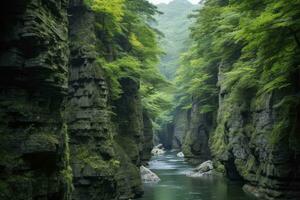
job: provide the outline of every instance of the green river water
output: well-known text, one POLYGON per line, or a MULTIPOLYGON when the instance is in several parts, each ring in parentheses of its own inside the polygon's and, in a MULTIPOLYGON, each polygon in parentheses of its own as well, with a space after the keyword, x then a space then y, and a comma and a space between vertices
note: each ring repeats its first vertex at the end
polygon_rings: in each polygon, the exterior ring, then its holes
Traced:
POLYGON ((169 152, 164 155, 160 156, 153 157, 149 164, 149 168, 160 177, 161 181, 156 184, 144 184, 145 194, 140 200, 253 200, 253 198, 244 193, 241 185, 237 183, 231 182, 221 177, 192 178, 186 176, 185 173, 193 168, 182 158, 178 158, 175 152, 169 152))

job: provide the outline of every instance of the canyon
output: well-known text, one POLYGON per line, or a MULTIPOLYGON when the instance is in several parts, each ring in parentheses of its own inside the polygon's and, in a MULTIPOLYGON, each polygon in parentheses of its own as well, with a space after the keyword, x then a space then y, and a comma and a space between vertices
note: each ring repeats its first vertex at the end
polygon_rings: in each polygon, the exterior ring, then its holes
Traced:
MULTIPOLYGON (((276 200, 300 199, 300 106, 299 102, 300 82, 299 62, 293 62, 294 68, 287 78, 287 84, 277 90, 268 90, 261 92, 255 87, 242 88, 239 94, 235 90, 243 77, 247 77, 247 70, 236 80, 232 81, 227 77, 234 69, 234 63, 243 52, 238 44, 228 42, 230 46, 238 46, 229 56, 215 61, 208 84, 213 85, 217 92, 209 92, 209 98, 195 98, 187 94, 190 100, 189 105, 175 105, 170 112, 171 120, 162 124, 160 128, 155 128, 155 118, 151 109, 145 106, 145 100, 140 91, 145 89, 143 77, 134 73, 118 77, 119 91, 118 98, 113 98, 113 81, 110 77, 106 67, 126 52, 136 51, 138 55, 143 54, 141 60, 142 66, 147 75, 154 74, 146 65, 151 59, 151 46, 143 52, 148 41, 137 41, 139 31, 135 34, 122 34, 113 23, 111 28, 118 33, 118 37, 110 38, 110 33, 98 31, 106 25, 106 21, 82 0, 30 0, 22 1, 10 0, 0 8, 0 119, 0 200, 92 200, 133 199, 143 196, 143 187, 139 168, 150 160, 153 146, 162 143, 167 150, 176 149, 183 152, 187 161, 194 165, 212 159, 217 173, 231 180, 242 182, 244 190, 260 198, 276 200), (213 106, 207 108, 207 101, 213 106)), ((282 49, 292 50, 298 59, 299 51, 296 34, 287 35, 290 46, 282 49)), ((260 71, 249 82, 264 79, 266 75, 260 71)), ((176 69, 172 68, 166 75, 174 79, 176 69)), ((153 32, 146 31, 150 41, 153 32)), ((126 24, 126 31, 130 32, 131 25, 126 24)), ((150 94, 155 86, 149 87, 150 94)), ((137 23, 144 17, 136 18, 137 23)), ((123 16, 131 17, 131 13, 123 16)), ((118 22, 118 16, 114 20, 118 22)))

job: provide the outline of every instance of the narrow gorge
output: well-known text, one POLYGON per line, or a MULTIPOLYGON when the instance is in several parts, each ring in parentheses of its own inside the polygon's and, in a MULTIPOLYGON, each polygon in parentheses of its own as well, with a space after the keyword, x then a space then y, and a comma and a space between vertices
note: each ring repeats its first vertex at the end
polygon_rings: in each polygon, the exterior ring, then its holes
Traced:
POLYGON ((177 0, 169 1, 139 0, 4 0, 0 11, 0 200, 124 200, 128 199, 153 200, 201 199, 234 200, 241 199, 296 200, 300 198, 300 1, 273 0, 251 1, 207 0, 199 1, 177 0), (153 192, 153 186, 144 185, 141 173, 145 166, 156 172, 162 183, 173 173, 175 178, 172 184, 184 184, 181 189, 162 186, 158 195, 153 192), (209 179, 199 177, 186 178, 189 172, 198 169, 201 163, 211 163, 209 179), (166 155, 151 155, 152 149, 159 147, 166 155), (206 198, 194 195, 206 194, 206 198))

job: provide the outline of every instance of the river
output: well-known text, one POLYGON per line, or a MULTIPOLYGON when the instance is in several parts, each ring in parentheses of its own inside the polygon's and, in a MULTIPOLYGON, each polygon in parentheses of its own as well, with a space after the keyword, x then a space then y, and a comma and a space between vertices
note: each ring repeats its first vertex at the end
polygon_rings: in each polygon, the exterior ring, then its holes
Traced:
POLYGON ((175 152, 169 152, 164 155, 153 157, 149 164, 149 168, 160 177, 161 181, 156 184, 144 184, 145 194, 140 200, 253 200, 253 198, 244 193, 242 189, 240 184, 229 181, 221 177, 192 178, 186 176, 185 173, 193 168, 182 158, 178 158, 175 152))

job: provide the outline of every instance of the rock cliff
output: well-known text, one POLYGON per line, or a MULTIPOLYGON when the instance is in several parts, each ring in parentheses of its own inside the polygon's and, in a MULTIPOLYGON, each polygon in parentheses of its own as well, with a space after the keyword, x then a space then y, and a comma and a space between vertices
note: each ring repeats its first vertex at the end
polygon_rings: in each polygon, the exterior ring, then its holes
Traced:
POLYGON ((174 120, 174 135, 172 143, 172 148, 177 149, 181 149, 183 145, 185 134, 188 128, 189 124, 188 118, 190 114, 190 113, 185 110, 183 111, 179 110, 175 113, 174 120))
POLYGON ((177 147, 180 142, 179 138, 183 138, 181 150, 182 149, 187 160, 195 164, 211 158, 212 156, 216 170, 226 175, 229 179, 244 182, 244 189, 258 197, 264 199, 298 199, 300 195, 299 168, 300 164, 299 160, 300 150, 299 123, 299 75, 298 73, 289 80, 290 87, 266 94, 261 95, 254 89, 250 89, 240 94, 239 98, 234 98, 230 88, 226 88, 223 83, 227 77, 223 75, 231 69, 220 64, 219 71, 219 81, 217 85, 219 87, 218 108, 217 113, 207 114, 201 114, 200 110, 201 104, 195 101, 186 116, 181 114, 187 111, 181 111, 176 113, 173 121, 175 128, 171 138, 169 142, 173 140, 173 147, 177 147))
POLYGON ((68 162, 67 126, 63 117, 65 104, 64 100, 67 94, 68 66, 68 41, 67 0, 61 0, 55 1, 30 0, 26 1, 7 1, 1 7, 0 17, 1 21, 0 44, 0 113, 1 118, 0 127, 0 199, 7 200, 20 199, 69 199, 72 177, 68 162))
MULTIPOLYGON (((211 147, 216 163, 220 163, 224 169, 228 177, 232 179, 243 179, 248 186, 244 187, 261 198, 272 199, 297 199, 300 195, 299 190, 300 186, 299 177, 300 173, 299 168, 300 145, 298 124, 299 118, 299 107, 296 106, 297 99, 294 95, 299 91, 298 82, 291 79, 290 84, 294 86, 287 90, 282 90, 259 96, 254 94, 250 89, 245 95, 242 101, 238 102, 230 100, 230 95, 225 87, 221 84, 220 89, 218 117, 218 124, 215 132, 211 138, 211 147)), ((221 67, 219 79, 223 78, 223 71, 221 67)))
POLYGON ((209 141, 209 134, 212 132, 213 128, 212 124, 213 122, 211 116, 207 114, 201 114, 199 110, 200 105, 199 103, 195 103, 192 107, 190 112, 189 112, 187 129, 186 130, 186 134, 182 137, 184 138, 183 143, 182 150, 185 156, 190 162, 195 164, 199 164, 207 160, 211 159, 209 144, 208 139, 209 141))
POLYGON ((143 110, 143 134, 144 138, 143 143, 143 149, 141 158, 142 164, 142 165, 146 165, 149 160, 150 160, 151 156, 151 151, 153 147, 153 128, 151 119, 149 116, 148 112, 145 110, 143 110))
POLYGON ((224 66, 220 65, 219 76, 219 100, 217 112, 212 114, 201 114, 200 110, 201 104, 198 102, 194 102, 192 108, 188 110, 186 116, 184 110, 176 113, 173 122, 174 127, 174 132, 170 133, 171 138, 168 142, 172 142, 175 149, 181 142, 180 138, 183 138, 181 148, 187 160, 192 163, 196 164, 212 158, 217 171, 222 173, 230 179, 244 182, 244 189, 262 199, 298 199, 300 194, 299 169, 300 164, 299 159, 300 152, 299 121, 299 100, 297 96, 299 93, 299 74, 290 79, 290 88, 267 94, 260 95, 254 90, 249 90, 239 97, 240 100, 234 100, 229 89, 222 84, 225 78, 224 73, 228 70, 224 66))
POLYGON ((71 2, 69 10, 70 18, 70 46, 69 91, 67 113, 68 117, 68 131, 70 140, 71 165, 73 170, 74 188, 72 199, 114 199, 117 194, 109 191, 116 191, 116 181, 114 177, 117 161, 114 155, 108 103, 108 90, 103 72, 96 61, 97 52, 95 49, 97 39, 94 26, 95 18, 94 14, 81 3, 75 2, 71 2))
POLYGON ((109 93, 109 87, 106 74, 98 60, 99 56, 109 60, 113 59, 113 55, 102 56, 106 53, 100 51, 110 46, 100 47, 102 38, 96 30, 95 14, 80 0, 59 0, 55 1, 35 0, 27 1, 11 1, 1 8, 0 57, 0 114, 1 118, 0 127, 0 199, 7 200, 42 199, 52 200, 119 199, 129 199, 142 195, 141 179, 139 171, 139 166, 150 158, 150 153, 152 146, 152 129, 151 120, 143 109, 139 95, 139 80, 128 79, 120 80, 122 94, 118 101, 111 101, 109 93))
MULTIPOLYGON (((141 155, 143 148, 143 120, 141 103, 138 92, 139 88, 139 83, 129 79, 120 80, 122 94, 120 98, 114 102, 109 99, 109 92, 105 73, 96 59, 99 55, 103 54, 100 49, 105 49, 106 47, 99 47, 101 40, 95 29, 96 22, 94 13, 83 4, 77 1, 71 2, 69 11, 70 17, 70 48, 71 52, 70 63, 69 94, 69 105, 68 109, 71 158, 71 164, 73 169, 74 183, 75 189, 73 195, 73 199, 101 199, 105 200, 110 199, 128 199, 142 194, 141 181, 139 171, 139 167, 141 163, 141 155)), ((111 59, 113 56, 108 55, 111 59)))
POLYGON ((138 168, 141 164, 141 159, 143 148, 144 135, 143 134, 143 118, 141 101, 140 97, 138 93, 139 87, 139 83, 129 78, 125 78, 119 81, 121 82, 123 94, 118 100, 114 102, 116 115, 113 121, 115 125, 116 129, 116 134, 115 139, 118 146, 119 146, 120 158, 123 164, 126 163, 126 165, 121 165, 121 171, 118 172, 120 186, 123 190, 125 197, 132 198, 136 196, 140 196, 142 194, 141 179, 138 168))

